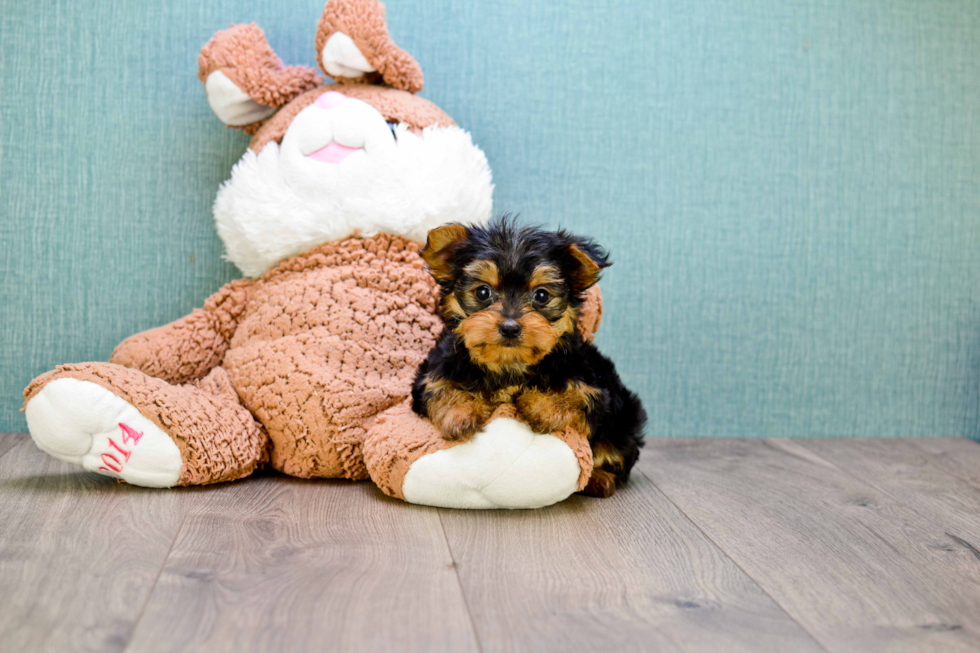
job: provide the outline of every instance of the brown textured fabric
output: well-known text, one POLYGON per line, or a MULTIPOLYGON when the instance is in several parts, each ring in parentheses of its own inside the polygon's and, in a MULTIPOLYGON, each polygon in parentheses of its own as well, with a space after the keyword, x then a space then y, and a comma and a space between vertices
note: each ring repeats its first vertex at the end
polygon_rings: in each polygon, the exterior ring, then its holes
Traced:
POLYGON ((593 459, 591 446, 587 438, 579 432, 573 429, 569 428, 564 431, 552 433, 553 435, 564 441, 572 450, 575 454, 579 462, 580 468, 580 473, 576 492, 583 490, 587 484, 591 475, 593 468, 593 459))
POLYGON ((318 62, 323 66, 320 55, 329 37, 339 31, 349 36, 365 58, 380 74, 385 83, 394 88, 414 93, 422 90, 424 82, 421 68, 411 55, 398 47, 390 37, 386 22, 384 5, 376 0, 330 0, 325 7, 317 28, 315 44, 318 62))
POLYGON ((172 384, 183 384, 202 378, 221 362, 244 311, 253 288, 253 281, 243 279, 229 283, 208 299, 202 309, 195 309, 191 314, 172 323, 131 336, 118 345, 110 358, 110 362, 130 368, 138 369, 151 376, 162 379, 172 384))
POLYGON ((442 325, 434 314, 434 283, 425 270, 416 243, 383 235, 366 239, 354 238, 325 245, 286 261, 256 280, 249 307, 232 339, 223 363, 243 403, 266 428, 273 444, 271 462, 274 467, 293 476, 367 478, 362 455, 363 437, 378 413, 407 397, 416 368, 435 342, 442 325))
POLYGON ((179 386, 147 375, 140 371, 109 363, 84 363, 61 366, 35 379, 24 391, 25 403, 35 396, 47 383, 60 378, 70 378, 94 383, 112 392, 137 408, 141 414, 170 435, 180 451, 182 464, 178 485, 199 485, 234 480, 251 474, 267 455, 268 440, 261 427, 240 403, 225 371, 218 367, 197 383, 179 386))
POLYGON ((312 89, 299 96, 263 123, 254 134, 249 148, 258 153, 269 142, 281 142, 290 124, 299 112, 315 102, 317 97, 326 91, 337 91, 349 97, 363 101, 376 109, 390 122, 406 123, 416 134, 429 125, 452 126, 456 123, 437 106, 428 100, 404 91, 385 87, 354 83, 337 82, 312 89))
MULTIPOLYGON (((198 77, 203 83, 211 73, 220 70, 240 89, 260 104, 275 108, 281 107, 300 94, 319 85, 323 79, 314 69, 304 66, 285 66, 269 45, 262 29, 253 23, 233 25, 227 30, 217 32, 202 49, 198 61, 198 77)), ((260 123, 238 126, 248 133, 254 133, 260 123)))
POLYGON ((601 292, 597 283, 588 289, 585 296, 585 300, 580 311, 577 324, 577 331, 589 342, 593 341, 601 323, 603 305, 601 292))

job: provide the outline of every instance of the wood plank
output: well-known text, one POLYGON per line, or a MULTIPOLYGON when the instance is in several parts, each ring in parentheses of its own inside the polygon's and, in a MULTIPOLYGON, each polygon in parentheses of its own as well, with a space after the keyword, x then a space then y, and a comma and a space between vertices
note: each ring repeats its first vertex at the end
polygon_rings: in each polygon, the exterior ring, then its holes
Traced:
POLYGON ((935 462, 953 474, 977 487, 980 487, 980 442, 960 437, 925 437, 921 438, 904 438, 916 447, 930 454, 935 462))
POLYGON ((27 433, 0 433, 0 458, 8 451, 21 442, 31 438, 27 433))
POLYGON ((859 438, 838 439, 828 438, 798 442, 803 446, 909 507, 933 523, 948 539, 948 546, 962 547, 974 553, 980 563, 980 489, 941 467, 932 456, 905 439, 859 438))
POLYGON ((64 464, 38 450, 29 439, 22 439, 0 459, 0 579, 0 643, 5 651, 62 651, 71 650, 116 651, 123 650, 180 526, 181 504, 189 498, 182 492, 149 490, 126 485, 64 464))
POLYGON ((574 496, 561 504, 537 511, 446 511, 441 516, 483 651, 613 651, 622 650, 705 651, 820 650, 817 644, 640 474, 629 485, 607 501, 574 496))
POLYGON ((477 644, 436 511, 389 499, 368 483, 304 480, 278 476, 253 477, 207 492, 207 502, 189 516, 177 539, 127 651, 223 651, 430 650, 461 651, 477 650, 477 644))
POLYGON ((651 440, 639 465, 664 493, 795 619, 825 647, 835 651, 976 651, 980 645, 980 563, 965 547, 949 547, 950 539, 936 525, 886 494, 856 479, 798 444, 778 440, 651 440))

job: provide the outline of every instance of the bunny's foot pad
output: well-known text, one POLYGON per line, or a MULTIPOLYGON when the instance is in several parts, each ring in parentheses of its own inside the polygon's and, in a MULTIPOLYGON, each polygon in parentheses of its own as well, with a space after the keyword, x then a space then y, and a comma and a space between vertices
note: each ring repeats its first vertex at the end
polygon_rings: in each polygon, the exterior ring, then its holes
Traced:
POLYGON ((141 414, 132 404, 97 384, 72 378, 60 378, 50 382, 28 401, 25 410, 31 436, 40 449, 58 459, 94 472, 123 480, 131 484, 146 487, 164 488, 176 485, 180 477, 182 464, 180 451, 169 435, 141 414))
POLYGON ((524 509, 544 507, 562 501, 578 489, 581 467, 575 452, 561 439, 552 435, 534 433, 528 426, 514 419, 502 417, 493 420, 480 432, 467 442, 424 455, 413 463, 405 476, 402 491, 406 500, 411 503, 450 508, 485 509, 501 508, 524 509))

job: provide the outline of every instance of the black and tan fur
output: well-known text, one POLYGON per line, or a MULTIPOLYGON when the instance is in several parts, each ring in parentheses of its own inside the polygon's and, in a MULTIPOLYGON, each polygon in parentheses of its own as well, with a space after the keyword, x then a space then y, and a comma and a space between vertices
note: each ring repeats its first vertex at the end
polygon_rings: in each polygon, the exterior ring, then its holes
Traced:
POLYGON ((514 402, 520 415, 536 432, 549 433, 572 427, 590 438, 595 467, 584 492, 594 496, 610 496, 629 476, 643 443, 641 432, 647 416, 638 398, 623 386, 612 362, 582 338, 575 326, 585 291, 599 280, 602 270, 610 264, 604 251, 591 240, 560 232, 518 226, 506 217, 481 228, 451 224, 430 231, 423 257, 441 288, 440 310, 446 329, 418 372, 413 388, 413 410, 434 422, 449 439, 467 439, 480 429, 498 404, 514 402))

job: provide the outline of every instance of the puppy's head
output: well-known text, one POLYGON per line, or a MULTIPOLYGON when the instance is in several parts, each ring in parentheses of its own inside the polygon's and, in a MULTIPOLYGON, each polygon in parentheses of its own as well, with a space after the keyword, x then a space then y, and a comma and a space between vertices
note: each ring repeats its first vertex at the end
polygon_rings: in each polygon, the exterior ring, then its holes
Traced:
POLYGON ((599 280, 602 270, 610 264, 607 254, 590 239, 574 236, 564 231, 552 232, 533 227, 518 227, 513 220, 501 218, 482 228, 451 224, 431 230, 422 254, 431 272, 442 288, 441 313, 447 327, 459 335, 474 361, 495 373, 522 373, 542 359, 575 330, 577 315, 585 291, 599 280))

